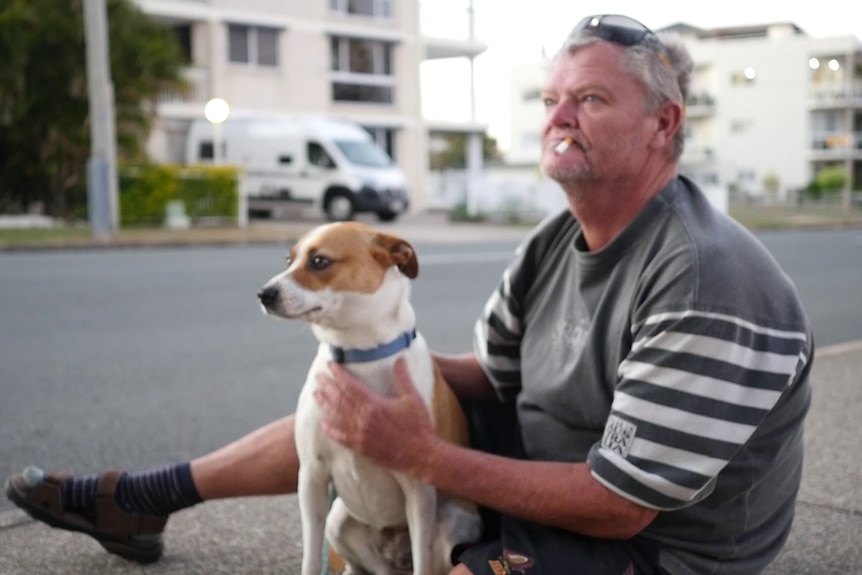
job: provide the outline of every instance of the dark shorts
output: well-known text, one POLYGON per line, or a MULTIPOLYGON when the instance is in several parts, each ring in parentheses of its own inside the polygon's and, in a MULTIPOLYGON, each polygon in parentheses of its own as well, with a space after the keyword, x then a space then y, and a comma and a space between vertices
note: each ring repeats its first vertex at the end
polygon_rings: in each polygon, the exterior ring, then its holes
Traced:
MULTIPOLYGON (((462 552, 458 559, 476 575, 633 575, 654 575, 658 573, 658 548, 655 543, 640 537, 624 540, 609 540, 597 539, 507 516, 482 507, 483 535, 481 541, 462 552)), ((514 406, 494 403, 468 403, 463 405, 470 425, 471 445, 476 449, 506 457, 525 458, 521 437, 514 406)))

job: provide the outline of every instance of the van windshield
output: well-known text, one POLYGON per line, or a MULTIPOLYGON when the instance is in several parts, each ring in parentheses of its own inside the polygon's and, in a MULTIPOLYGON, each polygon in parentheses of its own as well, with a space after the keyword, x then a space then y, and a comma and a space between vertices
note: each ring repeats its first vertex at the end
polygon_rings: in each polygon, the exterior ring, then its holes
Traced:
POLYGON ((353 140, 335 140, 335 144, 350 162, 358 166, 375 167, 388 167, 393 163, 385 152, 375 144, 370 142, 353 140))

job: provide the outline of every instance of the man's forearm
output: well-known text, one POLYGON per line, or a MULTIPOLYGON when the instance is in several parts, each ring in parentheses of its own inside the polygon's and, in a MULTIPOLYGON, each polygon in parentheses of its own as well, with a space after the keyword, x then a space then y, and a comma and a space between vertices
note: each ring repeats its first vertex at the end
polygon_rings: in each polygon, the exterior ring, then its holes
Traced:
POLYGON ((585 463, 543 462, 508 459, 460 447, 438 440, 431 446, 415 471, 416 476, 444 491, 499 511, 505 514, 595 537, 624 539, 636 535, 653 520, 657 512, 629 501, 608 490, 592 477, 590 467, 585 463))

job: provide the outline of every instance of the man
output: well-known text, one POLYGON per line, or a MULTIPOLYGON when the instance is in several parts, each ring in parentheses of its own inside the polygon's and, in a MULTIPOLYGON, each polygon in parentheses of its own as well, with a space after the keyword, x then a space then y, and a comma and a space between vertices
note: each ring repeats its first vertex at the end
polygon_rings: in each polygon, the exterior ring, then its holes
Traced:
MULTIPOLYGON (((757 573, 775 557, 789 534, 802 467, 802 424, 811 399, 807 379, 813 357, 812 331, 792 285, 763 247, 731 219, 713 209, 692 182, 677 175, 691 60, 677 39, 660 38, 631 18, 612 15, 586 18, 576 26, 553 62, 545 91, 542 167, 565 191, 570 209, 543 222, 525 241, 477 323, 473 354, 435 357, 470 415, 474 450, 457 447, 438 439, 402 365, 396 364, 397 393, 391 399, 376 396, 336 365, 316 396, 325 413, 324 432, 383 465, 412 475, 483 506, 486 525, 484 540, 466 548, 452 573, 740 574, 757 573)), ((182 465, 120 478, 115 473, 65 480, 33 470, 11 477, 6 492, 13 501, 49 523, 90 533, 112 551, 137 560, 153 560, 161 554, 160 534, 168 513, 204 499, 295 492, 297 465, 293 444, 293 419, 286 417, 215 453, 182 465), (141 484, 167 485, 163 491, 141 484)))

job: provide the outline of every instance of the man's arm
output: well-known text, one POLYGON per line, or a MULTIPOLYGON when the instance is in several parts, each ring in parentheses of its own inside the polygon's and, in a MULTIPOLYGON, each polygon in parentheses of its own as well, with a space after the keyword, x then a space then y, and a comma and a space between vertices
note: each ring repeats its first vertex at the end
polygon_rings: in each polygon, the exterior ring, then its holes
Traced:
POLYGON ((632 502, 610 491, 593 478, 588 463, 547 462, 509 459, 456 446, 437 438, 429 437, 428 445, 417 447, 426 456, 413 462, 415 466, 405 471, 442 490, 512 516, 547 525, 551 525, 596 538, 627 539, 639 533, 654 519, 658 512, 632 502))
MULTIPOLYGON (((455 446, 438 437, 434 431, 426 406, 412 384, 404 362, 400 360, 395 364, 396 397, 383 397, 371 391, 339 365, 330 364, 333 376, 321 375, 315 396, 324 413, 322 428, 330 437, 387 468, 416 476, 442 490, 513 516, 595 537, 610 538, 628 538, 638 533, 654 519, 656 511, 636 504, 612 492, 593 479, 589 466, 584 463, 543 462, 509 459, 455 446)), ((464 358, 462 367, 473 365, 464 358)))
POLYGON ((495 393, 488 379, 479 364, 474 354, 470 353, 455 355, 440 354, 432 352, 432 357, 439 368, 443 377, 447 382, 457 397, 462 400, 477 401, 495 399, 495 393))

